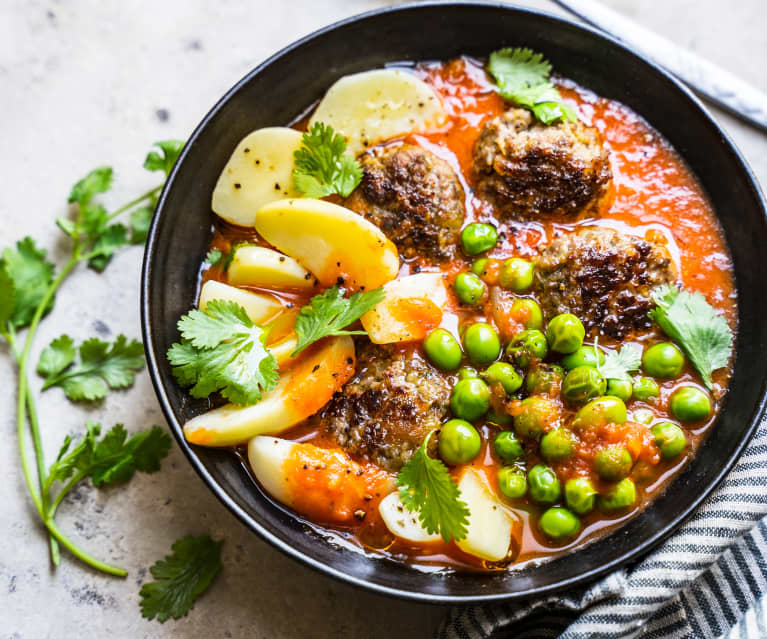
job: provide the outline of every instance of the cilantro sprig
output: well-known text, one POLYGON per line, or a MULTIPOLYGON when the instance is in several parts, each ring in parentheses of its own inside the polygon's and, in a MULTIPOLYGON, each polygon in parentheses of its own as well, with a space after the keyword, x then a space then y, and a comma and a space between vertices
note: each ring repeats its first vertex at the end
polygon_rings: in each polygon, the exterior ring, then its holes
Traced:
POLYGON ((430 534, 439 533, 446 543, 452 539, 459 541, 467 536, 469 511, 467 503, 460 499, 460 490, 443 462, 428 455, 428 443, 432 434, 430 433, 408 463, 403 466, 396 478, 400 499, 405 507, 412 512, 417 512, 420 523, 430 534))
MULTIPOLYGON (((58 270, 32 238, 26 238, 3 250, 0 259, 0 335, 9 343, 10 352, 18 367, 16 426, 23 476, 34 507, 49 533, 51 558, 54 565, 60 564, 60 545, 64 546, 72 555, 96 569, 114 575, 125 576, 126 571, 97 559, 66 536, 53 519, 50 476, 45 461, 34 395, 29 386, 30 353, 40 322, 53 306, 59 289, 79 264, 84 263, 97 272, 102 272, 120 247, 144 242, 162 183, 110 212, 98 199, 113 185, 114 174, 111 167, 101 166, 91 171, 73 185, 68 198, 69 206, 68 214, 57 219, 56 224, 69 240, 71 250, 67 260, 58 270), (25 427, 29 428, 34 454, 33 459, 28 448, 25 427), (128 218, 125 222, 117 221, 120 216, 128 218), (25 329, 27 334, 22 338, 19 332, 25 329)), ((89 379, 88 385, 93 389, 99 382, 110 386, 131 384, 138 365, 138 348, 125 343, 127 364, 132 359, 135 364, 115 367, 116 356, 99 367, 101 381, 96 382, 86 374, 84 367, 88 362, 81 349, 81 364, 74 364, 73 344, 62 338, 46 356, 42 370, 67 377, 69 385, 89 379)), ((177 141, 163 141, 146 156, 145 167, 151 171, 161 171, 166 178, 184 143, 177 141)), ((85 350, 95 356, 103 348, 92 341, 93 351, 85 350)))
POLYGON ((251 321, 244 308, 235 302, 220 300, 212 300, 203 311, 195 309, 183 316, 177 324, 183 340, 172 345, 167 354, 177 380, 182 387, 191 387, 190 393, 193 397, 204 398, 217 391, 235 404, 248 405, 259 402, 263 392, 275 387, 278 380, 277 361, 265 346, 266 330, 251 321))
MULTIPOLYGON (((639 369, 641 362, 642 348, 638 344, 628 343, 622 346, 619 350, 605 350, 605 358, 603 363, 597 363, 597 368, 601 375, 606 379, 611 379, 627 381, 631 381, 631 377, 630 373, 639 369)), ((597 343, 595 341, 595 352, 598 348, 597 343)))
POLYGON ((714 371, 727 365, 731 356, 733 347, 733 334, 725 318, 716 312, 701 293, 678 289, 664 284, 655 290, 651 296, 657 307, 650 311, 650 317, 660 326, 663 331, 681 347, 709 390, 713 389, 712 375, 714 371))
POLYGON ((172 546, 172 554, 157 562, 149 569, 156 581, 143 584, 140 593, 140 607, 142 616, 150 620, 156 618, 161 624, 169 618, 178 619, 186 615, 193 606, 196 599, 205 591, 221 568, 221 550, 224 542, 214 540, 206 535, 197 537, 187 536, 175 542, 172 546))
POLYGON ((135 373, 144 367, 144 351, 142 343, 136 340, 128 341, 124 335, 119 335, 112 345, 95 337, 84 341, 79 348, 75 349, 74 342, 67 334, 54 339, 42 352, 37 367, 37 372, 45 378, 43 390, 56 386, 60 386, 68 398, 74 401, 84 400, 91 401, 105 398, 110 389, 121 389, 134 385, 135 373), (76 349, 80 354, 80 362, 75 364, 76 349))
POLYGON ((538 120, 547 125, 562 120, 576 120, 575 110, 563 101, 558 91, 550 81, 551 65, 542 55, 527 48, 505 48, 494 52, 490 55, 487 68, 497 85, 499 94, 505 99, 521 107, 529 109, 538 120))
POLYGON ((301 147, 294 152, 294 167, 292 175, 295 188, 306 197, 319 198, 334 194, 346 197, 354 190, 361 180, 362 176, 361 166, 354 157, 345 153, 347 144, 343 136, 334 132, 332 127, 321 122, 316 122, 303 134, 301 147))
POLYGON ((295 331, 298 337, 297 345, 292 354, 294 357, 311 344, 327 336, 354 335, 365 334, 365 331, 351 331, 344 329, 374 307, 383 299, 384 292, 382 288, 364 292, 358 292, 347 298, 343 295, 343 290, 335 285, 322 293, 311 298, 309 304, 301 308, 295 322, 295 331))

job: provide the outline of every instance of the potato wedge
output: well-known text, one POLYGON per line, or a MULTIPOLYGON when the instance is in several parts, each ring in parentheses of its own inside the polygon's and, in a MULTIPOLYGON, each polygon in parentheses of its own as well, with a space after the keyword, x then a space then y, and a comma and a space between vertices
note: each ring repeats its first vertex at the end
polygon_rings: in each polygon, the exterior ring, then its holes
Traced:
POLYGON ((250 440, 248 447, 248 458, 256 478, 270 495, 291 508, 316 520, 335 523, 354 524, 364 519, 367 512, 375 507, 369 498, 373 493, 384 494, 393 489, 393 479, 388 473, 370 465, 360 464, 354 461, 342 450, 320 448, 310 443, 299 443, 268 436, 257 436, 250 440))
POLYGON ((436 542, 442 539, 438 533, 430 534, 420 524, 417 513, 413 513, 405 508, 400 499, 398 492, 394 491, 385 497, 379 505, 379 511, 384 522, 389 531, 396 536, 411 542, 420 543, 436 542))
POLYGON ((268 248, 249 245, 244 245, 235 249, 233 257, 227 271, 227 276, 230 283, 234 285, 246 285, 280 289, 287 288, 306 290, 311 290, 315 283, 315 278, 294 259, 268 248))
POLYGON ((384 299, 374 308, 363 315, 361 321, 372 342, 380 344, 421 340, 432 330, 440 325, 444 308, 448 300, 448 296, 443 274, 437 273, 420 273, 391 281, 384 285, 384 299))
POLYGON ((491 561, 500 561, 507 556, 511 540, 513 521, 497 497, 491 492, 483 476, 476 470, 468 468, 463 474, 458 484, 462 499, 467 503, 470 511, 467 537, 455 543, 466 553, 491 561))
POLYGON ((277 387, 265 393, 260 403, 245 407, 228 404, 193 418, 184 425, 185 438, 191 443, 214 447, 229 446, 244 442, 259 434, 278 434, 318 411, 354 373, 355 351, 353 340, 348 336, 327 338, 307 349, 296 362, 294 366, 282 376, 277 387))
POLYGON ((214 212, 230 223, 242 226, 252 226, 258 209, 265 204, 278 199, 298 196, 292 185, 293 154, 301 145, 302 133, 286 127, 270 127, 256 130, 240 141, 220 175, 213 192, 211 205, 214 212))
POLYGON ((324 122, 346 137, 349 152, 357 155, 381 141, 414 132, 420 132, 441 126, 447 118, 439 97, 428 85, 406 70, 381 69, 344 76, 331 86, 313 114, 309 123, 324 122))
POLYGON ((399 259, 397 249, 378 228, 359 215, 343 207, 321 200, 305 198, 282 200, 268 204, 259 210, 254 227, 264 239, 279 250, 292 257, 313 274, 323 286, 330 286, 339 282, 354 290, 371 290, 395 278, 399 269, 399 259))
POLYGON ((198 306, 202 311, 211 300, 222 300, 236 302, 242 306, 251 320, 256 324, 262 324, 276 316, 284 310, 283 305, 275 296, 248 291, 213 280, 209 280, 202 285, 198 306))

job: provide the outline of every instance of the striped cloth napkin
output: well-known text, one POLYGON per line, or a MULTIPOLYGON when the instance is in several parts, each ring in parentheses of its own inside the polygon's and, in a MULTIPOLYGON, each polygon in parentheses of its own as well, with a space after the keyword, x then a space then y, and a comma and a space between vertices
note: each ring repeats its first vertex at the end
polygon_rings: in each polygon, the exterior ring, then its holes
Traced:
POLYGON ((549 639, 609 639, 641 637, 670 639, 747 638, 767 637, 767 559, 767 415, 762 420, 751 442, 724 481, 691 518, 671 537, 638 563, 613 573, 595 584, 562 594, 528 602, 451 609, 436 635, 440 639, 549 639))

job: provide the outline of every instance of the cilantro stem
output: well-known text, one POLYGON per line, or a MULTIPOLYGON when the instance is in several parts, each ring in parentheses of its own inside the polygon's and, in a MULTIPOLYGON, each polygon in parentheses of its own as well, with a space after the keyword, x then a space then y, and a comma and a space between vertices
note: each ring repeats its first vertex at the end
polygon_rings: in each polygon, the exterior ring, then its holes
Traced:
MULTIPOLYGON (((47 498, 44 502, 45 491, 38 490, 32 477, 31 463, 27 453, 24 437, 24 426, 27 419, 27 404, 29 392, 27 370, 31 346, 39 323, 47 307, 58 289, 72 270, 81 259, 78 248, 74 248, 73 255, 44 293, 37 307, 30 323, 23 350, 18 358, 19 366, 19 382, 17 408, 17 435, 22 468, 27 487, 34 505, 41 519, 52 536, 73 555, 92 567, 106 573, 123 577, 128 574, 124 569, 106 563, 94 557, 79 547, 61 532, 48 511, 47 498)), ((35 409, 29 415, 29 419, 33 442, 40 442, 40 433, 35 409)), ((37 459, 38 475, 44 478, 42 484, 46 484, 42 447, 40 444, 37 459)))
POLYGON ((163 188, 163 184, 155 187, 146 192, 142 195, 132 200, 119 208, 107 216, 107 220, 111 220, 115 218, 144 201, 153 197, 159 194, 163 188))

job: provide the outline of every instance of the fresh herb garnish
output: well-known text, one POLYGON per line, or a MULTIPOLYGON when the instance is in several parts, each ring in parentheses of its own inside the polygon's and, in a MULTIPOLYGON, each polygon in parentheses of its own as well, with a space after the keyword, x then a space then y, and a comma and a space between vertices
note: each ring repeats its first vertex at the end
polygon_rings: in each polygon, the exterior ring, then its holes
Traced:
POLYGON ((712 375, 714 371, 727 365, 732 354, 733 342, 733 334, 725 318, 716 312, 701 293, 678 289, 665 285, 656 289, 651 296, 657 307, 650 311, 651 318, 660 326, 662 330, 682 348, 708 389, 712 390, 712 375))
POLYGON ((221 261, 223 257, 223 253, 218 249, 211 249, 207 254, 205 259, 205 263, 211 266, 215 266, 221 261))
MULTIPOLYGON (((102 272, 118 248, 129 243, 143 243, 162 183, 111 212, 94 199, 111 188, 114 173, 110 167, 99 167, 90 172, 73 186, 68 199, 72 216, 58 218, 55 223, 71 241, 71 252, 68 260, 57 273, 43 250, 30 238, 23 239, 13 248, 5 248, 0 259, 0 335, 8 341, 11 353, 18 366, 18 382, 16 424, 22 471, 34 507, 49 533, 51 558, 54 565, 60 564, 60 544, 76 557, 96 569, 114 575, 125 576, 126 570, 98 560, 69 539, 56 525, 53 514, 62 494, 52 503, 50 494, 51 480, 45 463, 34 395, 29 386, 28 373, 31 349, 40 321, 53 305, 57 292, 78 264, 85 262, 95 271, 102 272), (28 425, 34 452, 34 460, 30 457, 25 429, 28 425), (113 221, 123 214, 129 217, 129 224, 113 221), (29 329, 23 339, 18 334, 25 326, 29 329)), ((75 354, 74 343, 62 336, 50 346, 41 364, 43 372, 67 377, 70 386, 74 379, 87 380, 90 391, 100 384, 123 387, 132 383, 134 371, 138 369, 138 348, 124 343, 127 352, 101 363, 99 369, 100 379, 89 378, 84 369, 89 357, 103 351, 92 342, 93 350, 81 346, 82 363, 71 367, 75 354), (88 353, 83 357, 82 347, 88 353)), ((167 175, 184 143, 175 141, 159 143, 160 152, 150 151, 144 165, 150 170, 161 170, 167 175)))
POLYGON ((80 363, 73 365, 76 351, 72 338, 67 335, 63 335, 54 340, 42 351, 36 371, 46 379, 42 390, 55 386, 60 386, 68 398, 75 401, 82 400, 95 400, 104 398, 110 389, 120 389, 130 387, 134 383, 135 373, 144 367, 144 351, 142 343, 136 340, 128 341, 124 335, 119 335, 113 344, 91 337, 79 346, 80 363))
POLYGON ((70 451, 72 439, 69 435, 64 440, 56 460, 50 467, 47 482, 48 490, 57 481, 63 483, 70 480, 54 502, 57 506, 68 491, 88 476, 96 487, 112 484, 124 483, 131 479, 136 472, 153 473, 160 469, 160 463, 167 455, 171 446, 171 438, 158 426, 154 426, 150 429, 136 433, 129 438, 127 432, 122 424, 117 424, 99 440, 101 428, 99 424, 88 422, 86 433, 70 451))
POLYGON ((430 457, 427 451, 431 432, 408 463, 404 465, 395 479, 399 489, 400 500, 409 511, 418 513, 419 521, 429 534, 439 533, 446 543, 452 539, 457 541, 466 537, 468 531, 467 527, 470 511, 467 504, 460 497, 460 490, 442 461, 430 457))
POLYGON ((294 168, 292 174, 295 188, 306 197, 319 198, 334 194, 346 197, 356 188, 362 177, 362 168, 354 157, 345 153, 347 144, 343 136, 335 133, 332 127, 321 122, 316 122, 309 130, 303 134, 301 147, 294 152, 294 168))
POLYGON ((384 293, 382 288, 366 292, 358 292, 347 298, 343 296, 343 290, 335 285, 322 293, 311 298, 309 304, 301 308, 295 322, 295 331, 298 337, 297 345, 291 356, 295 356, 308 346, 318 340, 328 336, 353 335, 365 334, 365 331, 349 331, 344 329, 378 304, 383 298, 384 293))
POLYGON ((179 384, 184 387, 191 386, 190 393, 193 397, 204 398, 217 391, 232 402, 241 405, 250 405, 259 402, 263 392, 275 387, 278 380, 277 361, 265 346, 266 330, 251 321, 244 308, 235 302, 219 300, 212 300, 203 311, 196 309, 179 319, 178 326, 183 342, 173 344, 168 352, 168 357, 179 384))
MULTIPOLYGON (((618 350, 606 350, 604 362, 596 365, 599 372, 605 379, 610 379, 630 381, 631 377, 630 373, 639 369, 641 362, 642 349, 639 345, 631 343, 627 343, 618 350)), ((598 348, 596 342, 594 348, 598 353, 598 348)))
POLYGON ((558 91, 550 81, 551 65, 540 53, 536 53, 528 48, 505 48, 490 54, 487 69, 494 79, 498 87, 498 93, 505 99, 532 111, 535 117, 545 124, 551 124, 560 120, 576 120, 575 110, 563 101, 558 91))
POLYGON ((172 547, 172 554, 157 562, 149 569, 156 581, 144 584, 140 591, 141 600, 140 605, 142 616, 150 620, 156 618, 161 623, 170 618, 178 619, 186 615, 193 606, 196 599, 204 592, 221 568, 221 549, 224 541, 215 541, 206 535, 197 537, 187 536, 175 542, 172 547))

